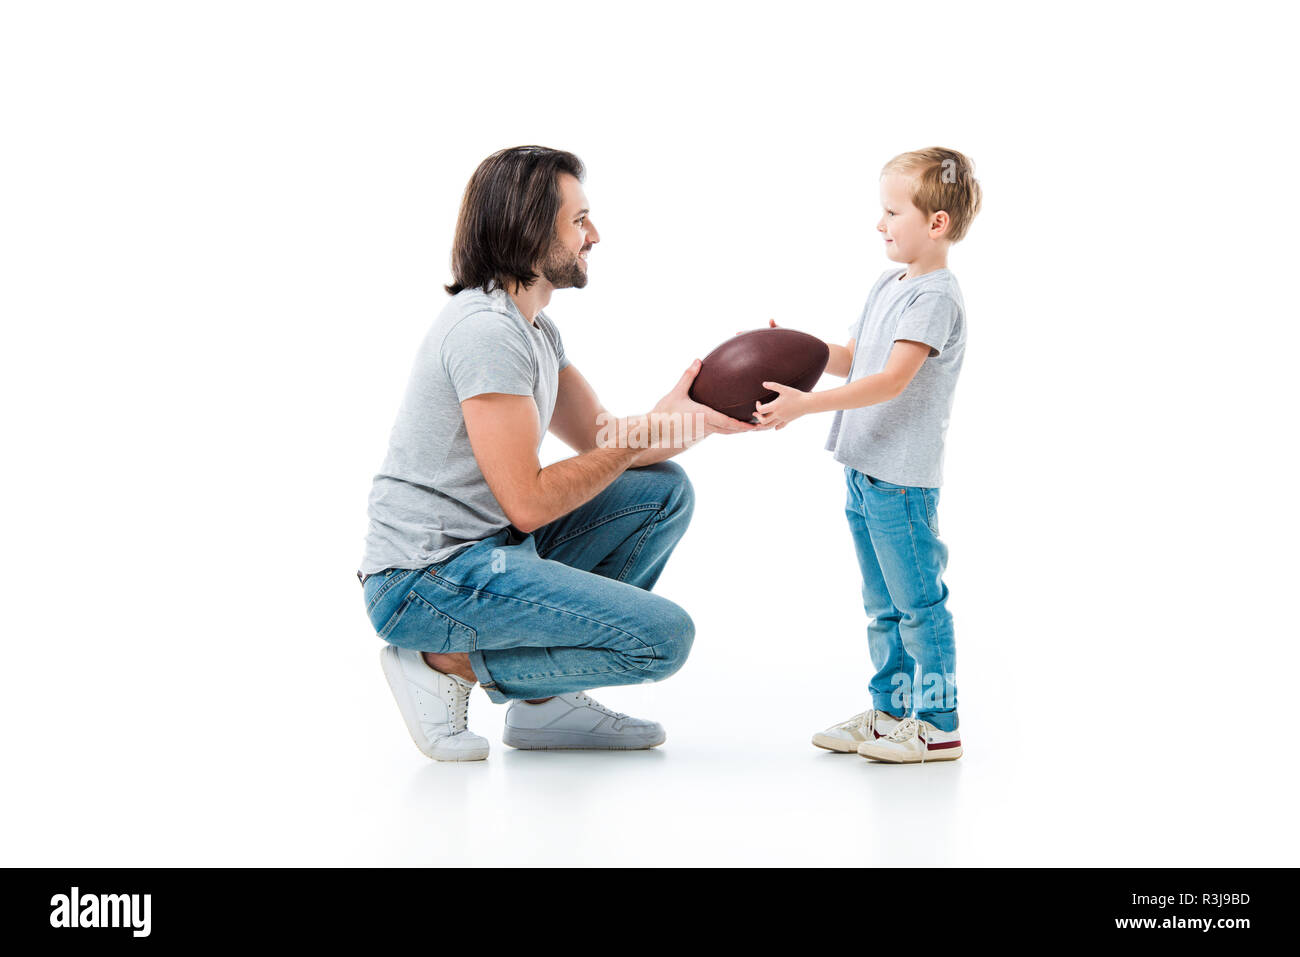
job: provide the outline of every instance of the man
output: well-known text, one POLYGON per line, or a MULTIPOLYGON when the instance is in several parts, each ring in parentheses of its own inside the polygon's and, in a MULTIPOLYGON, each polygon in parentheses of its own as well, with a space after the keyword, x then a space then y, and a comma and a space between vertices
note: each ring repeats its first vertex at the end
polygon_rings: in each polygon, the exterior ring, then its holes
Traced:
POLYGON ((381 652, 382 667, 412 736, 422 753, 439 760, 482 760, 489 743, 466 727, 469 692, 478 681, 494 702, 510 701, 503 740, 515 748, 641 749, 664 742, 661 725, 608 710, 583 693, 586 688, 658 680, 678 671, 690 650, 695 626, 682 608, 650 591, 689 523, 693 501, 690 481, 670 457, 710 434, 760 430, 694 403, 686 394, 700 366, 697 359, 649 415, 615 420, 605 411, 590 385, 567 359, 558 329, 544 311, 555 289, 586 286, 589 252, 599 240, 581 184, 585 168, 568 152, 529 146, 502 150, 482 162, 465 191, 455 236, 449 301, 420 347, 382 469, 373 481, 361 578, 368 615, 386 645, 381 652), (547 428, 577 454, 542 469, 537 454, 547 428))

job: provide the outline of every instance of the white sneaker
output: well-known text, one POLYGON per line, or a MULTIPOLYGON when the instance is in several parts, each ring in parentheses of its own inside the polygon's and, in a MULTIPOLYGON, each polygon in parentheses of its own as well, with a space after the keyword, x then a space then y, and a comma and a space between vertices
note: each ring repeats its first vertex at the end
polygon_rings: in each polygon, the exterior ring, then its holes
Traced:
POLYGON ((620 750, 647 749, 663 743, 667 737, 663 727, 655 722, 630 717, 606 708, 581 691, 556 696, 540 704, 532 705, 520 700, 512 701, 507 711, 503 736, 504 743, 518 749, 533 750, 574 749, 603 749, 620 750))
POLYGON ((889 733, 898 723, 899 719, 883 710, 871 709, 814 735, 812 739, 813 744, 822 748, 843 753, 858 753, 859 745, 866 741, 872 741, 889 733))
POLYGON ((467 730, 467 709, 472 683, 458 676, 440 673, 426 664, 420 652, 387 644, 381 651, 381 665, 412 738, 421 752, 439 761, 475 761, 487 758, 490 745, 486 739, 467 730))
POLYGON ((928 722, 907 716, 888 734, 870 741, 865 741, 858 747, 858 753, 865 757, 889 763, 918 763, 959 759, 963 753, 959 731, 944 732, 938 729, 928 722))

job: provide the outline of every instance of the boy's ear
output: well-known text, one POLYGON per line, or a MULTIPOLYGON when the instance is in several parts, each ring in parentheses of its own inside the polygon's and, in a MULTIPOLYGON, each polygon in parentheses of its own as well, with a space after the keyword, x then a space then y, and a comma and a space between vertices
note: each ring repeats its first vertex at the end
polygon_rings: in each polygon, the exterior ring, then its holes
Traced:
POLYGON ((931 239, 938 239, 943 238, 947 231, 950 224, 950 219, 949 214, 945 211, 941 210, 936 212, 930 217, 929 234, 931 239))

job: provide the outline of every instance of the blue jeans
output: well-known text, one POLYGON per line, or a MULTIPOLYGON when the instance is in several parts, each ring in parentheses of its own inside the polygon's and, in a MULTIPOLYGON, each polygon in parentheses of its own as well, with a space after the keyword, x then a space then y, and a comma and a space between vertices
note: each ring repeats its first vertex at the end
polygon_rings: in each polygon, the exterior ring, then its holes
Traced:
POLYGON ((685 661, 694 637, 694 623, 682 608, 650 591, 690 522, 694 493, 683 469, 671 461, 626 471, 588 503, 526 535, 511 527, 461 550, 446 561, 417 570, 391 569, 368 577, 363 585, 367 612, 378 636, 397 646, 435 653, 468 653, 475 676, 493 701, 539 698, 596 687, 656 681, 675 673, 685 661))
POLYGON ((948 589, 941 579, 947 563, 948 548, 938 537, 937 512, 939 489, 894 485, 845 467, 848 490, 846 512, 863 578, 862 593, 865 612, 872 620, 868 627, 869 652, 876 672, 869 685, 874 708, 899 716, 909 713, 947 732, 958 728, 953 619, 947 609, 948 589))

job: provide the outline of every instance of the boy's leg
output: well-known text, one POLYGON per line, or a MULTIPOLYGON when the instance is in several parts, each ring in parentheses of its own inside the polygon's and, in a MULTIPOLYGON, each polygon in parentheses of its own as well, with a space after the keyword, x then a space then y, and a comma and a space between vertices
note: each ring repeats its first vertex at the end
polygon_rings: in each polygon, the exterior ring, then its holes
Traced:
POLYGON ((948 550, 937 534, 938 489, 900 486, 863 476, 860 486, 865 522, 891 599, 900 612, 899 635, 908 654, 915 660, 919 672, 913 690, 913 714, 942 731, 954 731, 958 727, 954 631, 952 617, 947 608, 948 590, 941 577, 946 567, 948 550))
POLYGON ((916 663, 902 641, 899 630, 902 614, 894 604, 876 555, 865 516, 861 473, 846 467, 848 490, 845 511, 862 575, 862 595, 864 610, 871 620, 868 626, 868 647, 873 666, 877 669, 869 684, 873 708, 899 716, 909 713, 911 705, 911 692, 916 663))

